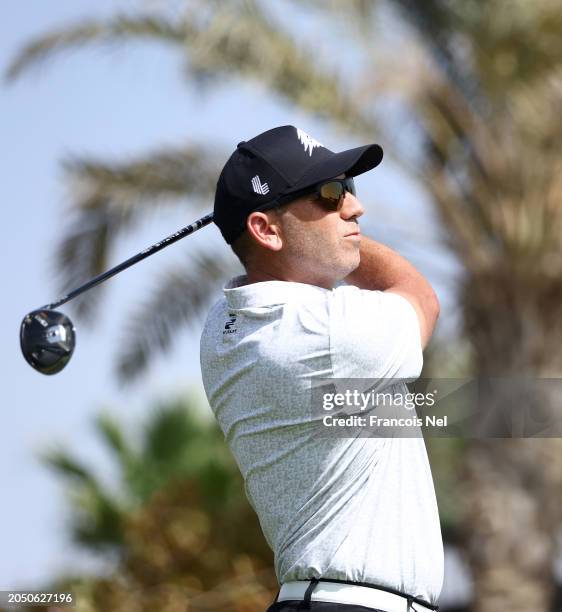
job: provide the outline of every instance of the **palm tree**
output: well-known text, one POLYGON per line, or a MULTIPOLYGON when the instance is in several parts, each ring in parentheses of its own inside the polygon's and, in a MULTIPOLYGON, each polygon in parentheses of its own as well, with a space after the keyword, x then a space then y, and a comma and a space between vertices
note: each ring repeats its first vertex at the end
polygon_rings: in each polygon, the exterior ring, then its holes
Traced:
MULTIPOLYGON (((413 2, 397 0, 396 4, 420 35, 414 81, 402 74, 403 83, 416 84, 401 93, 421 131, 423 147, 415 168, 432 196, 450 248, 465 269, 458 283, 459 304, 462 310, 463 331, 472 348, 472 370, 477 377, 502 377, 502 384, 496 383, 480 409, 512 409, 502 394, 506 384, 517 392, 521 378, 532 379, 535 410, 553 424, 560 401, 537 378, 559 377, 562 370, 561 330, 562 298, 562 197, 554 135, 559 134, 560 58, 546 47, 540 29, 546 37, 556 19, 552 38, 560 42, 560 17, 553 3, 488 3, 486 10, 475 10, 475 3, 413 2)), ((553 602, 555 537, 562 521, 562 447, 560 439, 475 439, 466 446, 462 484, 464 548, 474 577, 474 610, 550 610, 553 602)), ((515 398, 513 406, 521 412, 520 399, 515 398)))
POLYGON ((155 406, 148 421, 144 426, 140 443, 133 444, 123 428, 107 410, 96 417, 95 424, 96 433, 113 457, 119 476, 118 489, 113 493, 109 483, 105 483, 80 460, 67 451, 57 447, 44 451, 42 455, 43 462, 69 483, 74 514, 73 535, 76 542, 94 550, 119 552, 124 542, 123 526, 130 514, 147 504, 155 493, 179 480, 195 479, 202 490, 213 503, 224 504, 226 496, 232 493, 232 479, 238 477, 236 467, 225 445, 219 429, 198 415, 193 400, 181 398, 155 406))
POLYGON ((221 609, 237 610, 236 605, 245 605, 247 609, 265 608, 272 599, 276 583, 272 567, 272 554, 261 533, 258 521, 244 494, 243 484, 235 462, 226 447, 222 433, 215 423, 196 415, 196 404, 188 398, 180 398, 154 407, 139 436, 134 436, 106 412, 96 418, 96 432, 116 463, 118 480, 114 485, 105 482, 79 459, 63 449, 51 449, 43 453, 44 463, 69 484, 73 538, 81 546, 109 562, 112 572, 100 577, 68 576, 59 578, 55 588, 74 591, 83 605, 88 601, 92 610, 139 609, 181 610, 189 603, 191 609, 208 606, 211 601, 219 601, 221 609))
MULTIPOLYGON (((211 82, 227 72, 245 79, 261 79, 272 92, 363 137, 381 140, 386 148, 430 193, 446 245, 464 270, 456 281, 463 333, 471 350, 471 370, 476 376, 535 377, 561 375, 562 232, 557 140, 559 131, 561 18, 557 4, 548 0, 480 3, 443 0, 330 1, 309 0, 305 4, 349 46, 356 45, 360 59, 357 78, 343 78, 336 65, 318 61, 308 44, 287 33, 287 27, 260 2, 236 0, 228 3, 187 3, 182 14, 116 18, 103 23, 87 22, 47 34, 30 43, 13 61, 9 74, 14 77, 56 51, 91 42, 131 40, 142 37, 172 44, 186 57, 186 74, 211 82), (408 27, 388 37, 389 12, 408 27)), ((549 610, 553 587, 554 534, 561 524, 562 451, 559 439, 481 440, 467 443, 464 465, 465 548, 475 581, 474 610, 549 610)), ((128 170, 90 162, 93 172, 82 172, 88 164, 70 165, 71 176, 85 184, 90 197, 78 199, 76 209, 83 220, 96 218, 99 226, 80 240, 67 239, 59 261, 68 281, 79 267, 79 258, 89 263, 79 274, 101 271, 113 231, 134 218, 132 200, 151 204, 159 191, 153 191, 148 203, 139 184, 120 192, 118 176, 129 176, 128 170), (90 255, 76 255, 80 241, 90 246, 90 255)), ((152 304, 135 315, 156 338, 166 319, 155 317, 152 304)), ((121 368, 122 375, 134 376, 148 361, 140 346, 132 369, 121 368)), ((545 395, 541 409, 550 416, 556 407, 554 399, 545 395)))

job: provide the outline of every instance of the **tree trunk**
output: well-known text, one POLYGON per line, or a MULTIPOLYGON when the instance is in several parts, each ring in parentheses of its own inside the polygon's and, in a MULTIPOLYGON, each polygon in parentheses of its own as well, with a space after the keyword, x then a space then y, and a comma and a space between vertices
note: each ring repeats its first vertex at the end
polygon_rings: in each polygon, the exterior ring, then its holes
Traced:
MULTIPOLYGON (((539 378, 559 376, 562 371, 562 283, 553 284, 552 279, 526 278, 524 282, 517 281, 512 273, 502 275, 497 271, 474 280, 465 288, 464 299, 466 332, 474 348, 478 377, 501 376, 503 385, 489 385, 487 398, 481 398, 480 409, 493 405, 493 410, 514 411, 525 417, 523 427, 514 438, 490 438, 484 433, 482 438, 468 441, 462 489, 466 503, 463 523, 464 547, 474 580, 473 612, 551 612, 555 585, 553 562, 557 552, 555 536, 562 521, 562 441, 560 433, 550 427, 548 437, 527 437, 540 430, 533 429, 533 419, 540 414, 539 423, 551 423, 562 416, 562 381, 540 381, 539 378), (505 387, 512 387, 515 393, 523 377, 535 385, 531 403, 523 396, 516 400, 505 395, 505 387)), ((487 434, 495 435, 492 428, 487 434)))

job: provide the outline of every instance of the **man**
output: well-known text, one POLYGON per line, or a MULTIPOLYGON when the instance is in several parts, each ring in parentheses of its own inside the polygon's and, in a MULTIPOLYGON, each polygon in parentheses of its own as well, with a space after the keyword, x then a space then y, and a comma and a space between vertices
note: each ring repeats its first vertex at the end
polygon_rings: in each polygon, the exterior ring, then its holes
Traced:
POLYGON ((269 612, 303 609, 349 612, 369 610, 392 612, 435 610, 443 579, 443 547, 433 484, 423 437, 318 436, 318 423, 311 415, 311 388, 324 379, 417 379, 422 367, 422 350, 430 339, 440 309, 430 284, 398 253, 361 235, 358 220, 365 210, 356 195, 352 178, 379 165, 383 154, 378 144, 334 153, 294 126, 281 126, 240 143, 220 174, 215 197, 214 221, 245 267, 246 275, 232 279, 224 288, 224 297, 210 310, 201 339, 201 371, 208 400, 244 477, 247 497, 258 515, 263 532, 275 555, 275 570, 281 589, 269 612))

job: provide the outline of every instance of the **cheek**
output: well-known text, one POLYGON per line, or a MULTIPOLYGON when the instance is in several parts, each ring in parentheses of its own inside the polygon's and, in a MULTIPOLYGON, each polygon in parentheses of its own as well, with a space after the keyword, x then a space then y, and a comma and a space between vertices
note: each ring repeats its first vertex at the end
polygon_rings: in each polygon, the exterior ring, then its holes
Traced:
POLYGON ((339 236, 338 232, 332 227, 327 225, 314 227, 307 235, 307 251, 318 261, 329 265, 342 260, 342 258, 349 256, 349 245, 345 244, 339 236))
POLYGON ((315 266, 334 268, 342 265, 358 264, 359 256, 359 249, 348 241, 341 238, 341 229, 330 223, 331 219, 325 219, 321 222, 312 222, 303 226, 302 222, 292 223, 293 219, 287 219, 284 227, 287 245, 298 261, 300 266, 305 267, 315 266))
POLYGON ((332 260, 337 257, 338 252, 341 251, 341 246, 338 241, 337 235, 328 227, 317 226, 312 228, 307 235, 307 246, 310 253, 319 260, 326 262, 332 260))
POLYGON ((290 252, 298 258, 305 259, 310 259, 316 252, 325 250, 320 247, 326 243, 326 233, 318 230, 320 229, 312 223, 303 225, 302 222, 295 222, 291 219, 288 219, 284 228, 286 243, 290 252))

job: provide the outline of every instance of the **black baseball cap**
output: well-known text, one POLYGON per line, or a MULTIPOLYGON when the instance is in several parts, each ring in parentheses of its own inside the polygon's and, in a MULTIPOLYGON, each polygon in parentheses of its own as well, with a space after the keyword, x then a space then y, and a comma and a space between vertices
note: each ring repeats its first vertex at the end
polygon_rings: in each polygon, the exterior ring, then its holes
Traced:
POLYGON ((213 219, 228 244, 232 244, 245 229, 246 219, 251 212, 271 208, 278 204, 300 197, 317 184, 343 174, 351 178, 368 171, 377 166, 383 158, 383 149, 377 144, 366 145, 337 153, 330 150, 302 130, 289 125, 272 128, 248 141, 241 142, 226 163, 219 177, 215 195, 213 219))

